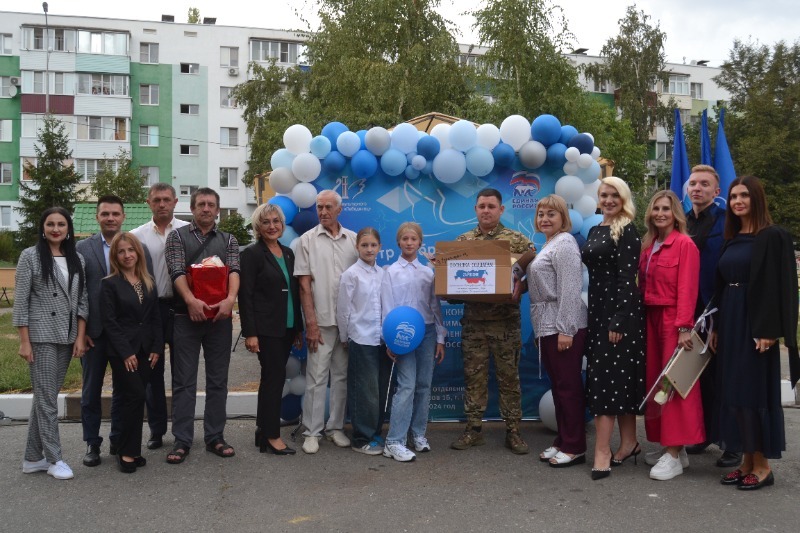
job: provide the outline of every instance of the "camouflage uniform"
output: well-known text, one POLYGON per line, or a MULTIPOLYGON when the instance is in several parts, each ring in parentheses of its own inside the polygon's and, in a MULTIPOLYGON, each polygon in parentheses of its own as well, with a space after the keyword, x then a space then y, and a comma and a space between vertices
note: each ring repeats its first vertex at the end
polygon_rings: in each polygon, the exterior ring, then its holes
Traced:
MULTIPOLYGON (((518 432, 522 415, 520 382, 518 370, 521 346, 521 322, 519 304, 499 304, 470 302, 465 304, 462 322, 462 349, 465 383, 464 405, 468 428, 480 428, 487 404, 488 390, 489 356, 493 353, 499 393, 500 412, 509 431, 518 432)), ((531 242, 520 233, 506 228, 500 223, 489 233, 484 235, 478 227, 459 236, 456 240, 509 240, 511 253, 522 254, 530 249, 531 242)))

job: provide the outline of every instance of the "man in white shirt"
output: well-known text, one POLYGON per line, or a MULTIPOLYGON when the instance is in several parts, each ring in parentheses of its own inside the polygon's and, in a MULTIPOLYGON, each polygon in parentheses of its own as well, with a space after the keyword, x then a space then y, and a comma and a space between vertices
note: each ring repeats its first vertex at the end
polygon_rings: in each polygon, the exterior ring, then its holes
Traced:
MULTIPOLYGON (((149 189, 147 202, 153 214, 151 220, 131 231, 149 250, 153 261, 153 272, 159 297, 159 307, 163 329, 163 338, 169 347, 170 357, 173 353, 172 334, 174 312, 173 301, 173 288, 165 258, 165 245, 168 234, 172 231, 189 223, 174 217, 174 211, 178 201, 175 189, 167 183, 156 183, 149 189)), ((146 391, 147 418, 151 433, 147 445, 148 449, 157 449, 163 445, 163 436, 167 430, 167 418, 166 397, 164 380, 165 358, 159 358, 156 367, 152 369, 146 391)))

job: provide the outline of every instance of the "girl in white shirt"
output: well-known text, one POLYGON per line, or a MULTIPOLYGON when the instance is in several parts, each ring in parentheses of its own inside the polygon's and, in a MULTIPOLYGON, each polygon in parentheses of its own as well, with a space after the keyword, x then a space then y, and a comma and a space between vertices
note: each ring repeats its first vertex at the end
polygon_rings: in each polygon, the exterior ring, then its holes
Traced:
POLYGON ((381 246, 379 233, 371 227, 366 227, 357 232, 356 243, 359 259, 341 275, 337 304, 337 323, 341 341, 349 353, 347 388, 347 400, 353 431, 351 442, 354 451, 370 455, 380 455, 383 451, 381 432, 385 417, 384 406, 391 362, 386 355, 385 348, 381 343, 381 304, 380 291, 385 271, 374 263, 381 246))
POLYGON ((422 243, 422 229, 417 223, 407 222, 400 225, 396 235, 401 257, 386 270, 381 289, 381 303, 383 318, 398 306, 410 306, 420 312, 426 325, 424 338, 415 351, 396 356, 387 348, 388 355, 394 359, 397 371, 397 388, 392 400, 390 424, 383 455, 402 462, 414 460, 415 455, 406 445, 407 433, 411 430, 414 448, 418 452, 430 452, 430 446, 425 436, 429 410, 434 363, 444 359, 444 340, 446 331, 443 325, 439 300, 434 294, 434 270, 421 264, 416 256, 422 243))

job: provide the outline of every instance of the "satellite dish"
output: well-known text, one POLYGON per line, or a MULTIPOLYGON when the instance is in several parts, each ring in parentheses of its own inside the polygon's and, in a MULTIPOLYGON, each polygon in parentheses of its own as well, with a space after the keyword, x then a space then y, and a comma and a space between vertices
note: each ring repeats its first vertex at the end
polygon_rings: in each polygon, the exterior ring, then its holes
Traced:
POLYGON ((8 92, 10 97, 15 97, 18 93, 18 89, 16 86, 12 85, 11 85, 8 92))

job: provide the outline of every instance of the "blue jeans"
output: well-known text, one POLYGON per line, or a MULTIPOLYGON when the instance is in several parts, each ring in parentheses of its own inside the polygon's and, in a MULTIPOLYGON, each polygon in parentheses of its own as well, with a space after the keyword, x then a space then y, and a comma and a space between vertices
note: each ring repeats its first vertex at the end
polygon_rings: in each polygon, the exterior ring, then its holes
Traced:
POLYGON ((380 436, 385 418, 385 405, 391 361, 386 354, 385 346, 360 345, 351 339, 348 342, 348 365, 347 396, 348 410, 353 430, 352 437, 352 446, 361 447, 372 441, 375 436, 380 436))
POLYGON ((436 333, 435 324, 427 324, 422 342, 416 350, 396 357, 395 367, 397 378, 397 388, 392 399, 389 430, 387 437, 387 444, 405 444, 409 428, 413 436, 425 436, 430 405, 431 385, 435 363, 436 333))

